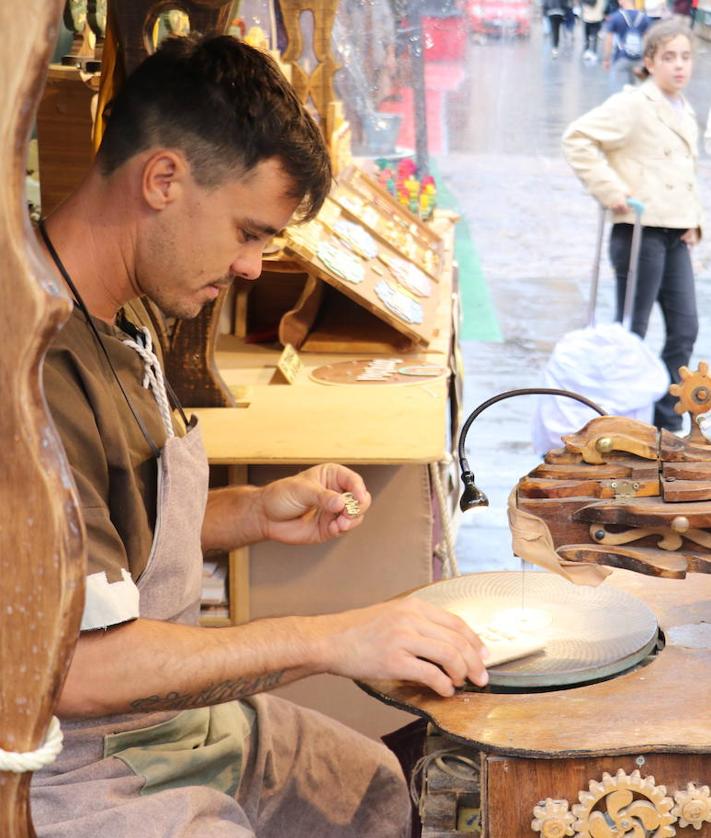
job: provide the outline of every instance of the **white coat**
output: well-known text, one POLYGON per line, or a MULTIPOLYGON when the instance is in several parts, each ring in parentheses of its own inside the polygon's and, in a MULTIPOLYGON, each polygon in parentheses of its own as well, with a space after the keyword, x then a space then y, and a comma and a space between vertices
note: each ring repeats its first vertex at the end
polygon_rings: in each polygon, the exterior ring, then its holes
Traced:
POLYGON ((595 5, 589 5, 583 2, 581 8, 582 20, 587 23, 603 22, 605 10, 607 4, 607 0, 596 0, 595 5))
MULTIPOLYGON (((564 133, 562 144, 565 157, 588 190, 599 202, 608 207, 621 203, 629 196, 641 200, 646 207, 641 221, 646 226, 685 229, 701 228, 703 214, 697 186, 696 165, 698 154, 698 127, 693 110, 685 99, 681 111, 676 110, 652 79, 647 79, 640 87, 627 87, 573 122, 564 133)), ((631 213, 615 215, 615 223, 633 223, 635 217, 631 213)))

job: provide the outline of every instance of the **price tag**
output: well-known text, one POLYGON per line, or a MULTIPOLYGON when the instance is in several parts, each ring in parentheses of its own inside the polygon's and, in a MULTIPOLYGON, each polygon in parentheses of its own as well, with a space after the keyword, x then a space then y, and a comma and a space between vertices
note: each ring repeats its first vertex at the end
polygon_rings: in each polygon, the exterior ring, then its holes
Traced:
POLYGON ((295 348, 290 344, 286 344, 282 353, 277 363, 277 370, 275 375, 286 381, 289 384, 293 384, 298 374, 302 367, 302 362, 295 348))

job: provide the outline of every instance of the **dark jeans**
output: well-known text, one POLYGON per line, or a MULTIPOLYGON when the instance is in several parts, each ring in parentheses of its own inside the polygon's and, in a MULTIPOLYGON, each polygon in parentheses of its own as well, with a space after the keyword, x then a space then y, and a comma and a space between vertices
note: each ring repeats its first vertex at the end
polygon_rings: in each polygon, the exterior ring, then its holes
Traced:
POLYGON ((601 21, 594 22, 584 22, 585 45, 585 49, 595 53, 597 52, 598 36, 602 23, 601 21))
MULTIPOLYGON (((679 368, 689 363, 698 331, 698 321, 693 272, 688 247, 680 238, 686 230, 646 227, 643 231, 637 283, 632 316, 631 330, 641 337, 645 337, 654 302, 659 301, 666 328, 666 337, 661 356, 673 382, 680 381, 679 368)), ((614 224, 610 239, 610 256, 617 278, 617 321, 622 320, 633 225, 627 224, 614 224)), ((655 404, 654 425, 677 431, 682 426, 682 417, 673 410, 676 399, 667 394, 655 404)))
POLYGON ((560 14, 550 14, 549 18, 551 29, 551 38, 552 48, 555 49, 559 48, 560 32, 561 25, 564 19, 564 16, 560 14))

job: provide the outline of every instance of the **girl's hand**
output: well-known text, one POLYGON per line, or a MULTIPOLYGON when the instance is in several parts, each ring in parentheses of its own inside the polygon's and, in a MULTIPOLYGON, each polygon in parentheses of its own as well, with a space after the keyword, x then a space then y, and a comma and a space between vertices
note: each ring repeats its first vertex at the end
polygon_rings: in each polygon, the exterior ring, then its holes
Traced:
POLYGON ((621 200, 617 200, 614 204, 610 205, 609 208, 614 214, 624 214, 630 211, 630 208, 627 202, 627 198, 630 196, 624 196, 621 200))
POLYGON ((681 237, 681 241, 685 242, 687 245, 692 246, 698 244, 699 238, 698 229, 688 229, 681 237))

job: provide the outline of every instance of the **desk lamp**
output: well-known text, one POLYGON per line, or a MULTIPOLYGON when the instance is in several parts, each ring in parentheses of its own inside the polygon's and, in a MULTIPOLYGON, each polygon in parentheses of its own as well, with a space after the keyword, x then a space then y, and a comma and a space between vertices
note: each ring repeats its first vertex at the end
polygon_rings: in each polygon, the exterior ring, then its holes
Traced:
POLYGON ((586 397, 567 390, 551 388, 523 388, 503 392, 483 402, 468 416, 461 430, 458 445, 458 454, 464 491, 460 499, 460 508, 463 513, 470 509, 490 505, 487 496, 475 485, 475 476, 469 465, 465 455, 465 442, 470 427, 476 418, 487 408, 496 403, 509 398, 525 395, 547 395, 567 397, 573 399, 586 405, 601 415, 608 415, 601 407, 586 397))

